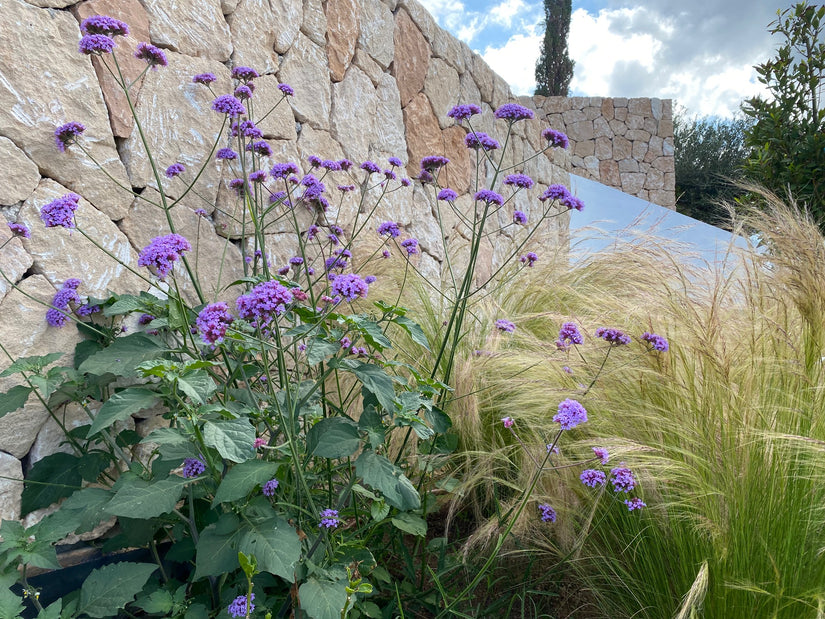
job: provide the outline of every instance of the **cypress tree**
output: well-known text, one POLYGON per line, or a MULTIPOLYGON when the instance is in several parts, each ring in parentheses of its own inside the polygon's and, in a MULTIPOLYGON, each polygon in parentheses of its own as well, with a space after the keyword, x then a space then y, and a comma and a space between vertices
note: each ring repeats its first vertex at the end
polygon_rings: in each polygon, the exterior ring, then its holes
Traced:
POLYGON ((545 0, 545 34, 541 53, 536 65, 535 75, 537 84, 535 94, 546 96, 567 96, 569 85, 573 75, 573 69, 574 63, 568 55, 568 38, 572 6, 572 0, 545 0))

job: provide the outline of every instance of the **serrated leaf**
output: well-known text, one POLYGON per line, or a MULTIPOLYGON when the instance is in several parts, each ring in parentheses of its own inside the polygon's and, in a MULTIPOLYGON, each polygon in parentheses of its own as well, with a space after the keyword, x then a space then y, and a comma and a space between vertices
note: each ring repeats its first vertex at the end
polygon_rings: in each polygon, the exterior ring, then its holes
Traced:
POLYGON ((245 419, 234 419, 232 420, 209 421, 204 424, 203 435, 204 441, 207 446, 214 447, 224 459, 237 463, 243 462, 255 456, 253 444, 256 437, 254 427, 245 419))
POLYGON ((144 299, 131 295, 120 295, 115 302, 108 306, 104 307, 103 312, 104 316, 113 316, 121 314, 127 314, 134 311, 145 309, 147 304, 144 299))
POLYGON ((4 377, 21 372, 39 372, 45 367, 62 357, 66 353, 56 352, 40 356, 32 356, 19 358, 3 371, 0 373, 0 377, 4 377))
POLYGON ((80 459, 73 455, 59 452, 45 457, 34 464, 25 482, 22 498, 21 510, 23 516, 39 508, 46 507, 80 489, 82 478, 79 468, 80 459))
POLYGON ((391 343, 384 333, 379 324, 363 316, 349 316, 346 321, 355 327, 361 334, 369 345, 379 350, 391 347, 391 343))
POLYGON ((0 589, 0 617, 11 619, 18 619, 25 608, 20 597, 14 593, 9 589, 0 589))
POLYGON ((328 458, 344 458, 352 455, 361 446, 361 440, 358 428, 354 422, 344 417, 330 417, 319 421, 307 432, 307 451, 313 455, 328 458))
POLYGON ((99 432, 111 426, 117 422, 127 419, 134 413, 154 406, 158 401, 158 394, 151 390, 139 386, 125 389, 114 394, 103 404, 95 417, 86 437, 91 438, 99 432))
POLYGON ((140 479, 132 479, 123 483, 109 502, 104 508, 105 512, 111 515, 142 519, 153 518, 172 511, 180 497, 182 490, 190 480, 178 477, 171 477, 150 483, 140 479))
POLYGON ((376 410, 374 406, 370 405, 365 405, 364 410, 361 415, 358 422, 358 429, 362 432, 366 432, 370 446, 374 449, 383 445, 385 438, 385 429, 381 417, 376 410))
POLYGON ((177 445, 189 442, 189 439, 184 436, 178 428, 157 428, 148 434, 140 443, 155 443, 159 445, 177 445))
POLYGON ((23 385, 19 385, 12 388, 4 394, 0 394, 0 417, 10 412, 12 412, 24 406, 32 390, 31 388, 23 385))
POLYGON ((37 619, 60 619, 62 614, 63 607, 62 606, 62 599, 59 599, 54 602, 48 606, 41 610, 37 616, 37 619))
POLYGON ((213 501, 213 506, 222 503, 242 499, 257 485, 261 485, 274 478, 280 465, 276 463, 253 459, 236 465, 229 470, 218 488, 213 501))
POLYGON ((436 433, 443 434, 447 432, 452 425, 452 422, 449 416, 440 409, 436 407, 434 407, 428 410, 425 410, 424 416, 430 423, 436 433))
POLYGON ((118 611, 132 601, 145 585, 152 573, 157 569, 156 565, 139 563, 123 562, 102 567, 93 571, 82 585, 80 595, 79 613, 87 613, 90 617, 99 618, 112 617, 116 616, 118 611))
POLYGON ((137 599, 134 605, 148 613, 155 614, 159 613, 165 615, 172 610, 174 603, 172 595, 169 591, 161 589, 153 592, 148 596, 137 599))
POLYGON ((178 378, 177 383, 178 387, 193 401, 199 404, 204 404, 209 397, 216 391, 217 387, 211 376, 205 371, 201 369, 196 369, 178 378))
POLYGON ((401 470, 390 462, 387 458, 372 451, 364 451, 356 461, 356 473, 362 478, 364 482, 382 493, 389 504, 402 511, 420 508, 420 498, 414 486, 401 470))
POLYGON ((38 375, 31 376, 29 379, 33 385, 37 388, 44 400, 48 400, 49 398, 66 380, 61 371, 56 368, 52 368, 46 376, 38 375))
POLYGON ((248 516, 241 531, 237 550, 255 556, 257 560, 259 569, 281 577, 290 582, 294 582, 294 566, 301 558, 301 542, 295 529, 284 519, 271 513, 271 507, 266 503, 267 517, 257 518, 253 509, 247 511, 248 516))
POLYGON ((87 487, 74 493, 61 503, 60 509, 48 515, 30 529, 37 539, 56 541, 60 540, 70 533, 84 533, 90 531, 102 521, 111 517, 103 511, 103 507, 111 500, 113 493, 107 489, 92 487, 87 487))
POLYGON ((301 602, 301 607, 311 619, 340 619, 347 598, 346 587, 347 582, 341 581, 337 582, 323 581, 314 578, 310 578, 300 586, 298 595, 301 602))
POLYGON ((197 545, 194 580, 210 576, 216 576, 233 571, 239 567, 237 559, 238 547, 241 534, 238 517, 231 513, 227 513, 220 516, 217 522, 208 526, 202 531, 197 545))
POLYGON ((341 349, 340 343, 336 342, 332 342, 319 338, 312 338, 307 344, 307 348, 306 352, 308 365, 312 366, 316 365, 341 349))
POLYGON ((391 521, 394 526, 400 530, 419 537, 425 537, 427 530, 427 524, 425 520, 418 515, 407 512, 402 512, 392 518, 391 521))
POLYGON ((412 340, 429 351, 429 343, 420 325, 406 316, 396 316, 391 321, 403 328, 410 336, 412 340))
POLYGON ((107 373, 128 377, 135 377, 139 375, 136 369, 138 365, 145 361, 160 357, 167 351, 155 339, 140 333, 136 333, 127 336, 116 338, 111 345, 86 359, 78 368, 82 372, 100 375, 107 373))
POLYGON ((365 388, 374 394, 383 408, 389 412, 395 412, 395 397, 394 384, 391 378, 380 366, 354 361, 353 372, 365 388))

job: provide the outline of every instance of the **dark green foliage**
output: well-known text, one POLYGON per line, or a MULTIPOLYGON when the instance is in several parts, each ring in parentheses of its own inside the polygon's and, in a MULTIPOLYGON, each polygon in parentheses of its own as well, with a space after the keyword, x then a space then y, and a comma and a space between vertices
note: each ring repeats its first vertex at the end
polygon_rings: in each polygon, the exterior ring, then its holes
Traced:
POLYGON ((812 5, 802 2, 778 13, 778 18, 769 25, 770 33, 785 37, 774 58, 756 67, 760 82, 766 85, 772 97, 770 101, 759 97, 747 100, 742 107, 744 113, 756 122, 746 134, 746 144, 754 149, 746 164, 747 173, 779 196, 789 194, 812 213, 822 227, 825 222, 825 114, 822 103, 823 78, 825 74, 825 43, 822 36, 825 23, 825 5, 812 5))
POLYGON ((681 109, 674 117, 674 138, 677 208, 678 212, 715 226, 724 227, 728 225, 729 216, 722 204, 731 202, 743 192, 735 186, 735 181, 741 179, 743 165, 750 151, 744 144, 744 135, 751 123, 745 118, 723 119, 712 117, 687 117, 681 109))
POLYGON ((545 0, 545 33, 542 47, 535 71, 536 81, 536 87, 535 94, 546 96, 567 96, 570 82, 572 78, 574 63, 570 58, 568 52, 568 37, 570 24, 572 0, 545 0))

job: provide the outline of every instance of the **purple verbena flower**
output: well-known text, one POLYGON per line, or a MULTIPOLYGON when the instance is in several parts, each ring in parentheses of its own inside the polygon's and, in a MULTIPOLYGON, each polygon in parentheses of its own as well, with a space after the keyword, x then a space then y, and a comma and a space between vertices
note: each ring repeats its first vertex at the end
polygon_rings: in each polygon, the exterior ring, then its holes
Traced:
POLYGON ((85 126, 81 122, 71 121, 56 128, 54 132, 56 147, 61 152, 65 152, 65 147, 75 142, 77 137, 81 135, 85 130, 85 126))
POLYGON ((560 200, 568 198, 572 195, 564 185, 558 184, 554 184, 547 187, 547 188, 539 198, 540 201, 553 200, 560 200))
POLYGON ((548 522, 552 523, 556 522, 557 515, 554 509, 548 504, 539 504, 538 508, 540 512, 540 517, 543 522, 548 522))
POLYGON ((40 215, 46 227, 56 227, 75 228, 74 213, 78 206, 80 196, 73 193, 69 193, 48 203, 42 207, 40 215))
POLYGON ((559 200, 560 204, 561 204, 571 210, 583 211, 585 204, 577 197, 570 194, 559 200))
POLYGON ((30 238, 30 231, 26 225, 18 223, 12 222, 8 223, 8 227, 14 236, 19 236, 25 238, 30 238))
POLYGON ((414 238, 409 238, 401 241, 400 246, 406 249, 408 255, 413 255, 418 253, 418 240, 414 238))
POLYGON ((115 45, 114 40, 109 36, 101 34, 87 34, 82 37, 79 43, 79 52, 86 55, 111 53, 115 45))
POLYGON ((514 122, 525 119, 532 119, 534 116, 534 112, 528 108, 515 103, 506 103, 499 107, 494 114, 496 118, 514 122))
POLYGON ((392 166, 402 168, 400 167, 404 167, 402 162, 400 158, 396 157, 389 157, 388 159, 388 163, 392 166))
POLYGON ((551 146, 558 147, 565 149, 569 148, 569 137, 564 133, 551 128, 547 128, 542 131, 542 137, 549 142, 551 146))
POLYGON ((152 322, 156 318, 153 315, 144 313, 138 318, 138 324, 142 326, 146 325, 152 322))
POLYGON ((162 50, 155 46, 145 42, 140 42, 137 46, 134 55, 137 58, 146 61, 149 66, 154 70, 157 70, 157 66, 167 66, 168 62, 165 54, 162 50))
POLYGON ((252 98, 253 94, 252 89, 245 85, 241 85, 236 88, 233 93, 236 98, 242 101, 247 100, 252 98))
POLYGON ((406 178, 401 178, 400 183, 403 187, 408 187, 412 184, 411 183, 410 179, 405 177, 406 178))
POLYGON ((356 189, 355 185, 339 185, 338 184, 337 189, 345 193, 353 191, 356 189))
POLYGON ((255 70, 249 67, 243 66, 237 66, 232 69, 231 74, 231 78, 246 82, 253 80, 255 78, 259 77, 259 73, 255 70))
POLYGON ((87 304, 82 305, 77 308, 76 313, 80 316, 88 316, 101 311, 101 307, 96 304, 87 304))
POLYGON ((458 197, 455 191, 449 188, 443 188, 438 192, 437 197, 438 200, 449 201, 455 201, 458 197))
POLYGON ((249 609, 247 609, 247 596, 245 595, 238 596, 229 604, 227 611, 230 616, 236 619, 241 617, 245 617, 254 610, 255 606, 252 602, 256 594, 252 593, 249 596, 249 609))
POLYGON ((350 301, 353 301, 358 298, 366 298, 369 290, 369 286, 361 277, 353 273, 342 275, 335 277, 330 288, 332 293, 343 297, 350 301))
POLYGON ((110 37, 117 36, 127 36, 129 33, 129 28, 127 24, 115 18, 103 15, 95 15, 82 20, 80 25, 80 29, 83 34, 90 35, 96 34, 105 35, 110 37))
POLYGON ((422 170, 432 173, 438 171, 442 167, 448 164, 450 160, 445 157, 435 155, 437 156, 426 156, 421 159, 420 166, 422 170))
POLYGON ((562 430, 570 430, 574 428, 578 425, 587 421, 587 411, 578 401, 570 399, 566 399, 558 405, 558 413, 553 417, 553 421, 559 423, 562 430))
POLYGON ((623 466, 622 466, 611 469, 611 482, 615 492, 620 492, 629 493, 635 488, 636 482, 635 478, 631 470, 623 466))
POLYGON ((320 512, 321 520, 319 524, 319 528, 325 528, 329 529, 338 527, 341 521, 337 510, 329 508, 323 510, 320 512))
POLYGON ((300 171, 297 165, 293 162, 287 162, 285 163, 276 163, 270 171, 271 176, 276 179, 286 179, 291 174, 299 174, 300 171))
POLYGON ((508 320, 504 319, 498 319, 495 323, 496 328, 503 332, 512 333, 516 330, 516 325, 512 322, 508 320))
POLYGON ((416 178, 423 183, 433 183, 435 180, 434 176, 430 172, 426 170, 421 170, 416 178))
POLYGON ((217 77, 212 73, 203 73, 192 76, 192 82, 205 85, 209 85, 217 80, 217 77))
POLYGON ((451 110, 447 112, 447 116, 453 118, 458 124, 474 115, 481 114, 481 109, 478 105, 472 104, 460 104, 453 107, 451 110))
POLYGON ((369 275, 364 277, 364 280, 368 285, 373 283, 377 281, 377 277, 373 275, 369 275))
POLYGON ((263 170, 257 170, 249 174, 248 179, 250 183, 262 183, 266 181, 267 177, 267 173, 263 170))
POLYGON ((196 323, 197 327, 203 341, 208 344, 214 345, 223 341, 228 328, 234 320, 225 301, 206 305, 197 316, 196 323))
POLYGON ((225 95, 220 95, 214 99, 211 105, 212 110, 222 114, 226 114, 231 117, 235 117, 244 114, 246 111, 242 102, 232 95, 224 94, 225 95))
POLYGON ((174 163, 168 167, 165 171, 166 177, 171 179, 179 175, 185 171, 185 166, 180 163, 174 163))
POLYGON ((523 211, 515 210, 513 214, 513 220, 515 224, 522 225, 526 225, 528 221, 528 217, 523 211))
POLYGON ((342 228, 339 226, 334 224, 330 224, 328 227, 330 231, 334 234, 338 236, 343 236, 344 232, 342 228))
POLYGON ((649 343, 654 351, 667 352, 669 349, 669 343, 665 338, 654 333, 646 332, 641 336, 641 339, 649 343))
POLYGON ((609 457, 609 453, 606 448, 598 447, 593 447, 592 449, 595 456, 599 459, 600 463, 604 465, 608 463, 609 457))
POLYGON ((314 168, 314 167, 318 167, 320 166, 322 161, 320 157, 316 155, 310 155, 307 159, 308 163, 314 168))
POLYGON ((240 316, 251 323, 259 327, 266 327, 277 317, 284 313, 286 309, 294 300, 294 296, 290 290, 275 280, 270 280, 256 285, 250 292, 237 298, 236 305, 240 316))
POLYGON ((342 349, 349 349, 352 345, 352 341, 349 337, 345 336, 339 340, 342 349))
POLYGON ((222 148, 217 151, 216 155, 216 159, 225 160, 233 160, 238 158, 238 153, 231 148, 222 148))
POLYGON ((593 488, 606 484, 606 477, 605 472, 594 469, 586 469, 581 473, 580 478, 581 482, 586 486, 593 488))
POLYGON ((179 260, 184 252, 191 251, 192 247, 186 238, 178 234, 172 234, 153 238, 149 245, 141 250, 138 260, 138 266, 145 266, 154 272, 159 279, 163 279, 171 272, 175 261, 179 260))
POLYGON ((343 158, 337 162, 340 167, 340 170, 345 171, 347 171, 354 165, 353 162, 345 158, 343 158))
POLYGON ((394 238, 398 237, 400 234, 399 226, 396 222, 389 221, 379 224, 377 230, 378 234, 383 236, 385 235, 394 238))
POLYGON ((250 120, 245 120, 237 124, 237 129, 234 134, 235 136, 239 131, 245 137, 256 139, 263 137, 263 132, 250 120))
POLYGON ((491 150, 496 150, 500 148, 499 142, 484 132, 474 132, 472 133, 468 133, 465 137, 465 144, 468 148, 476 150, 481 149, 486 151, 491 150))
POLYGON ((368 160, 363 162, 360 167, 362 169, 370 173, 379 173, 380 169, 378 165, 373 162, 368 160))
POLYGON ((491 190, 486 189, 482 189, 473 196, 476 201, 481 201, 485 202, 489 204, 492 203, 501 206, 504 201, 503 197, 499 194, 491 190))
POLYGON ((294 92, 293 88, 289 85, 285 83, 281 83, 278 85, 278 89, 286 96, 294 96, 294 92))
POLYGON ((306 234, 307 234, 307 240, 309 241, 313 240, 316 236, 318 234, 319 230, 318 226, 314 224, 313 224, 309 226, 309 227, 306 234))
POLYGON ((298 256, 294 256, 289 259, 289 263, 294 266, 299 266, 303 264, 304 263, 304 259, 302 257, 298 256))
POLYGON ((518 174, 511 174, 506 176, 503 182, 505 185, 509 185, 520 188, 528 189, 532 187, 534 183, 532 178, 525 174, 516 173, 518 174))
POLYGON ((272 497, 275 493, 275 492, 279 485, 279 481, 276 479, 271 479, 264 484, 262 488, 262 493, 268 497, 272 497))
POLYGON ((202 474, 206 469, 205 462, 197 458, 187 458, 184 460, 182 474, 184 478, 193 478, 202 474))
POLYGON ((341 167, 339 162, 332 160, 327 159, 321 161, 320 166, 325 169, 331 171, 340 171, 341 167))
POLYGON ((626 345, 631 342, 631 338, 619 329, 613 328, 599 327, 595 333, 596 337, 603 339, 613 345, 626 345))
POLYGON ((559 350, 566 350, 573 344, 579 345, 583 343, 583 338, 576 324, 571 322, 564 322, 559 330, 559 334, 556 345, 559 350))
POLYGON ((628 511, 641 510, 642 508, 648 506, 641 499, 637 497, 633 497, 633 498, 625 500, 624 502, 628 509, 628 511))
POLYGON ((397 180, 397 176, 395 172, 391 169, 386 169, 382 171, 384 175, 387 180, 397 180))
POLYGON ((507 416, 503 418, 502 417, 501 421, 506 429, 510 429, 514 426, 514 421, 511 417, 507 416))
POLYGON ((538 255, 534 252, 528 252, 520 257, 520 262, 524 264, 528 267, 532 268, 534 263, 538 260, 538 255))

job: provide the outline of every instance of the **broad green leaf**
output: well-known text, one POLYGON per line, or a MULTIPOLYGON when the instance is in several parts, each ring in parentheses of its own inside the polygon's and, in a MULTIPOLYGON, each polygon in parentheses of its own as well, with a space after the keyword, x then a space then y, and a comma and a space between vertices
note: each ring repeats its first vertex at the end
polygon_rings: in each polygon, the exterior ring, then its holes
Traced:
POLYGON ((391 347, 391 343, 382 330, 380 325, 364 316, 349 316, 346 321, 355 327, 362 335, 369 345, 380 350, 391 347))
POLYGON ((40 356, 32 356, 20 358, 14 362, 2 372, 0 373, 0 377, 5 377, 16 373, 25 372, 30 372, 39 373, 45 367, 62 357, 66 353, 60 352, 56 352, 40 356))
POLYGON ((307 358, 307 363, 311 366, 316 365, 341 349, 340 343, 336 342, 332 342, 319 338, 312 338, 307 344, 307 348, 306 352, 307 358))
POLYGON ((389 504, 402 511, 420 508, 420 498, 414 486, 398 467, 392 464, 387 458, 372 451, 364 451, 356 461, 356 472, 362 478, 364 482, 382 493, 389 504))
POLYGON ((374 521, 378 522, 386 518, 390 511, 390 507, 383 499, 370 503, 370 514, 374 521))
POLYGON ((369 444, 373 449, 377 448, 383 444, 385 439, 385 429, 381 417, 376 410, 374 405, 365 405, 364 409, 358 421, 358 429, 362 432, 366 432, 369 444))
POLYGON ((111 500, 113 493, 105 488, 87 487, 74 493, 61 503, 60 509, 46 516, 36 525, 30 529, 37 539, 42 539, 52 541, 58 541, 70 533, 84 533, 92 530, 103 520, 111 517, 103 511, 103 507, 111 500))
POLYGON ((146 298, 137 297, 132 295, 119 295, 114 303, 108 306, 104 307, 103 312, 104 316, 113 316, 122 314, 126 314, 139 310, 144 311, 151 302, 157 303, 161 301, 151 295, 146 298))
POLYGON ((60 619, 62 614, 62 599, 58 599, 50 605, 46 607, 37 615, 37 619, 60 619))
POLYGON ((177 383, 178 387, 193 401, 199 404, 204 404, 209 397, 216 391, 217 387, 213 379, 207 372, 202 369, 196 369, 178 378, 177 383))
POLYGON ((256 485, 261 485, 274 478, 279 467, 277 463, 263 461, 261 460, 253 459, 236 465, 229 470, 218 488, 213 501, 213 505, 244 498, 256 485))
POLYGON ((180 497, 182 490, 190 480, 178 477, 171 477, 154 482, 147 482, 138 478, 127 481, 120 487, 104 509, 106 513, 117 516, 146 519, 155 517, 172 511, 180 497))
POLYGON ((19 385, 12 388, 4 394, 0 394, 0 418, 8 413, 16 410, 24 406, 32 390, 31 388, 23 385, 19 385))
POLYGON ((45 376, 39 375, 34 375, 29 378, 31 382, 39 391, 44 400, 48 400, 51 395, 66 382, 66 378, 62 373, 68 368, 51 368, 45 376))
POLYGON ((410 335, 411 339, 429 351, 429 343, 421 327, 414 321, 404 316, 397 316, 391 320, 393 322, 401 327, 410 335))
POLYGON ((205 605, 199 603, 195 603, 190 606, 184 616, 184 619, 209 619, 209 614, 207 609, 205 605))
POLYGON ((402 512, 390 519, 394 526, 404 532, 420 537, 425 537, 427 530, 427 524, 425 520, 418 515, 407 512, 402 512))
POLYGON ((102 567, 93 571, 82 585, 80 596, 79 612, 87 614, 91 617, 98 618, 113 617, 140 592, 157 566, 152 564, 124 562, 102 567))
POLYGON ((174 603, 172 595, 169 591, 162 589, 153 592, 149 595, 144 597, 139 597, 136 601, 134 605, 148 613, 155 614, 161 614, 165 616, 172 610, 174 603))
POLYGON ((22 498, 21 513, 25 515, 35 510, 48 506, 62 498, 70 495, 81 487, 82 479, 79 468, 81 459, 73 455, 64 453, 56 453, 45 457, 34 464, 25 482, 22 498))
POLYGON ((214 447, 224 459, 239 463, 250 459, 256 455, 253 444, 256 437, 255 428, 245 419, 234 419, 230 420, 210 421, 205 423, 203 431, 203 438, 207 446, 214 447))
POLYGON ((174 445, 188 443, 189 439, 184 436, 178 428, 157 428, 148 434, 140 443, 155 443, 159 445, 174 445))
POLYGON ((354 364, 353 372, 365 388, 374 394, 383 408, 389 412, 395 412, 395 397, 394 384, 392 378, 379 366, 355 361, 354 364))
POLYGON ((197 545, 194 580, 210 576, 217 576, 234 571, 239 567, 238 560, 238 544, 242 534, 238 517, 232 513, 226 513, 221 515, 217 522, 208 526, 202 531, 197 545))
POLYGON ((436 433, 443 434, 447 432, 452 425, 452 422, 449 416, 440 409, 436 407, 434 407, 425 411, 424 416, 430 423, 436 433))
POLYGON ((152 390, 140 387, 131 387, 118 392, 111 396, 102 406, 95 417, 86 437, 91 438, 102 430, 107 428, 117 422, 127 419, 134 413, 144 409, 150 408, 158 402, 158 394, 152 390))
POLYGON ((336 582, 324 581, 313 578, 309 578, 306 582, 301 585, 298 593, 302 608, 311 619, 340 619, 347 598, 346 587, 347 583, 343 581, 336 582))
POLYGON ((266 509, 267 517, 256 517, 255 510, 250 508, 247 513, 247 518, 241 531, 238 547, 238 551, 254 555, 257 560, 259 569, 281 577, 290 582, 294 582, 294 566, 301 558, 301 542, 296 531, 286 520, 272 513, 271 507, 266 503, 266 509))
POLYGON ((58 562, 55 547, 47 540, 36 540, 25 545, 25 547, 19 551, 20 563, 44 569, 48 569, 52 570, 62 568, 58 562))
POLYGON ((119 376, 134 377, 138 376, 137 366, 145 361, 160 357, 167 351, 155 339, 141 333, 136 333, 127 336, 116 338, 110 346, 91 356, 82 363, 78 369, 83 372, 100 375, 107 373, 115 374, 119 376))
POLYGON ((354 422, 344 417, 330 417, 319 421, 307 432, 307 451, 314 455, 327 458, 344 458, 352 455, 361 446, 361 440, 358 428, 354 422))
POLYGON ((25 608, 20 597, 9 589, 5 588, 0 590, 0 617, 7 619, 18 619, 25 608))

